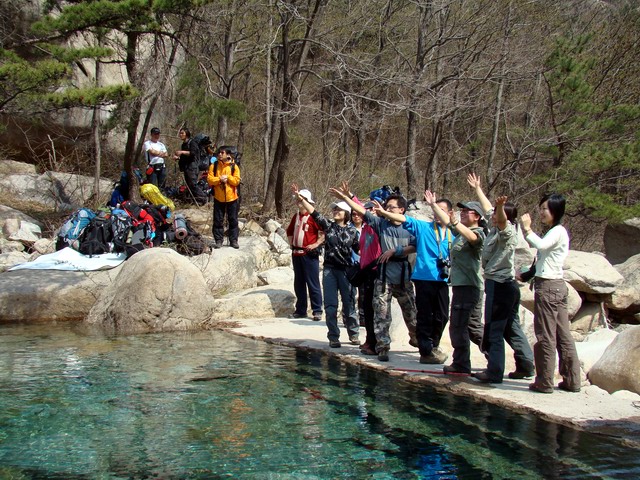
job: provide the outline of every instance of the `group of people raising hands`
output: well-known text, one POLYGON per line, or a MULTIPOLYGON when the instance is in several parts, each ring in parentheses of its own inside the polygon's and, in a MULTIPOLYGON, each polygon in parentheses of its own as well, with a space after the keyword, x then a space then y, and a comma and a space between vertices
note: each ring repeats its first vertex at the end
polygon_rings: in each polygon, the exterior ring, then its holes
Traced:
POLYGON ((516 369, 507 375, 513 379, 535 378, 529 389, 541 393, 553 393, 556 351, 559 355, 560 389, 572 392, 580 391, 580 367, 574 342, 570 334, 567 310, 567 288, 562 276, 562 266, 569 250, 569 237, 561 222, 565 208, 565 199, 560 194, 546 195, 540 201, 540 220, 548 230, 542 238, 532 231, 530 214, 524 214, 518 223, 517 208, 504 196, 496 197, 494 206, 482 191, 480 179, 474 174, 469 174, 467 180, 478 200, 456 203, 461 212, 457 218, 450 201, 427 190, 423 196, 434 212, 434 221, 418 220, 405 214, 408 202, 399 194, 389 196, 384 204, 368 201, 364 204, 353 195, 346 182, 329 192, 338 200, 332 204, 332 219, 324 218, 315 208, 309 191, 291 187, 299 209, 287 230, 293 251, 297 302, 294 316, 306 316, 308 288, 315 320, 320 320, 319 284, 311 286, 296 257, 303 257, 324 245, 323 298, 330 347, 340 348, 340 330, 337 324, 338 292, 341 296, 343 318, 351 344, 360 344, 355 306, 356 289, 350 284, 347 272, 354 263, 354 256, 359 255, 362 282, 359 288, 367 337, 360 349, 364 355, 376 355, 380 361, 388 361, 391 342, 389 334, 391 299, 397 299, 409 332, 409 344, 419 349, 421 364, 444 364, 449 356, 440 349, 440 341, 447 322, 453 350, 452 362, 442 368, 445 374, 472 375, 470 345, 476 342, 487 359, 487 368, 472 374, 481 383, 502 383, 505 373, 505 341, 513 350, 516 369), (527 276, 535 276, 534 324, 536 343, 532 350, 520 325, 518 315, 520 292, 517 280, 524 281, 527 276), (515 260, 519 223, 528 244, 537 249, 537 260, 527 274, 516 273, 515 260), (306 215, 311 217, 304 226, 318 229, 315 241, 306 245, 299 233, 296 239, 294 233, 306 215), (477 325, 484 296, 484 329, 477 325), (408 256, 414 253, 416 259, 412 267, 408 256))

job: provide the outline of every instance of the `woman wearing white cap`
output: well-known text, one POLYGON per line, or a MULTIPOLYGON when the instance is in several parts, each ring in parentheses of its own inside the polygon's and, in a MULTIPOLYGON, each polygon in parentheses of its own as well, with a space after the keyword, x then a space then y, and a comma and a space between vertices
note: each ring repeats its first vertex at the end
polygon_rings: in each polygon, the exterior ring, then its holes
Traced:
POLYGON ((325 247, 323 277, 323 294, 325 318, 328 329, 328 336, 330 347, 337 348, 342 347, 339 340, 340 332, 337 321, 338 297, 339 292, 342 302, 342 310, 344 323, 347 329, 350 343, 359 346, 359 323, 356 315, 353 289, 346 275, 346 267, 352 264, 352 251, 359 252, 359 235, 354 226, 349 223, 351 208, 347 203, 343 201, 332 204, 333 220, 329 220, 316 211, 313 205, 302 195, 296 184, 292 184, 292 191, 314 220, 325 231, 325 247))

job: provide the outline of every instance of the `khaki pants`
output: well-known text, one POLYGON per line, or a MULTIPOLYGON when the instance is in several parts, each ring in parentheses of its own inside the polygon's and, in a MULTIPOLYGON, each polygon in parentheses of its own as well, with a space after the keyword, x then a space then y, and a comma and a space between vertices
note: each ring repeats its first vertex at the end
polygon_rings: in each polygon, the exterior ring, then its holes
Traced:
POLYGON ((580 370, 580 365, 574 341, 571 335, 567 311, 567 287, 563 279, 544 279, 536 277, 535 282, 534 327, 537 343, 533 346, 536 372, 536 383, 543 388, 553 388, 556 357, 556 349, 559 356, 559 372, 568 388, 572 389, 581 387, 580 370))

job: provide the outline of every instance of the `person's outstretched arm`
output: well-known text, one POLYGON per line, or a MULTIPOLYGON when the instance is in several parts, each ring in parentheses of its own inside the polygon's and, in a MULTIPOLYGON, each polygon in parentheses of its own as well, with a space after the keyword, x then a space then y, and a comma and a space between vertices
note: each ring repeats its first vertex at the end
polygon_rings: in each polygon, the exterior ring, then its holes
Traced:
POLYGON ((305 209, 310 214, 312 214, 315 210, 315 209, 312 204, 309 203, 303 196, 299 194, 299 189, 297 184, 296 183, 292 183, 291 188, 292 193, 294 194, 302 204, 305 209))
POLYGON ((474 173, 470 173, 467 177, 467 181, 470 186, 474 189, 477 197, 484 211, 487 212, 493 208, 493 206, 484 193, 481 187, 481 183, 480 178, 474 173))
POLYGON ((496 225, 500 231, 504 231, 507 226, 508 221, 504 207, 507 201, 508 197, 506 196, 501 196, 496 199, 496 225))
POLYGON ((431 207, 434 213, 445 227, 450 226, 455 229, 472 244, 476 243, 479 239, 477 234, 467 227, 458 221, 454 222, 451 221, 450 216, 439 207, 436 202, 437 198, 436 194, 426 190, 424 196, 425 200, 431 207))
POLYGON ((342 180, 341 188, 330 188, 329 191, 333 196, 341 200, 343 200, 353 209, 351 210, 357 212, 364 216, 367 210, 361 205, 353 200, 349 187, 348 182, 342 180))

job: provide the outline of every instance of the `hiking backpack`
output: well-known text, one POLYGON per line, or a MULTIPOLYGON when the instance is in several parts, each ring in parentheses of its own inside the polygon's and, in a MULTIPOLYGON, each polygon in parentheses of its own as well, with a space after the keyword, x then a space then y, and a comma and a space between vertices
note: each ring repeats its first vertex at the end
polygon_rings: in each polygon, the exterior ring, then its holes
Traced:
POLYGON ((85 228, 96 215, 93 211, 87 208, 81 208, 73 213, 61 226, 56 238, 56 251, 74 245, 77 240, 80 236, 85 228))
POLYGON ((389 185, 384 185, 382 187, 372 191, 369 196, 371 200, 375 200, 382 204, 385 202, 388 197, 392 194, 400 194, 400 188, 398 187, 393 188, 389 185))
POLYGON ((144 237, 143 244, 148 247, 152 247, 154 244, 154 239, 156 236, 156 221, 153 216, 144 207, 146 207, 130 201, 126 201, 122 204, 122 208, 131 218, 135 232, 144 231, 144 237))
POLYGON ((85 255, 92 256, 111 252, 113 248, 113 236, 111 228, 111 221, 109 217, 101 216, 94 216, 87 225, 78 239, 78 251, 85 255))
POLYGON ((207 149, 208 146, 213 145, 208 135, 203 133, 199 133, 190 140, 198 146, 197 151, 197 156, 194 160, 198 166, 199 171, 204 171, 208 170, 210 164, 209 155, 207 149))

